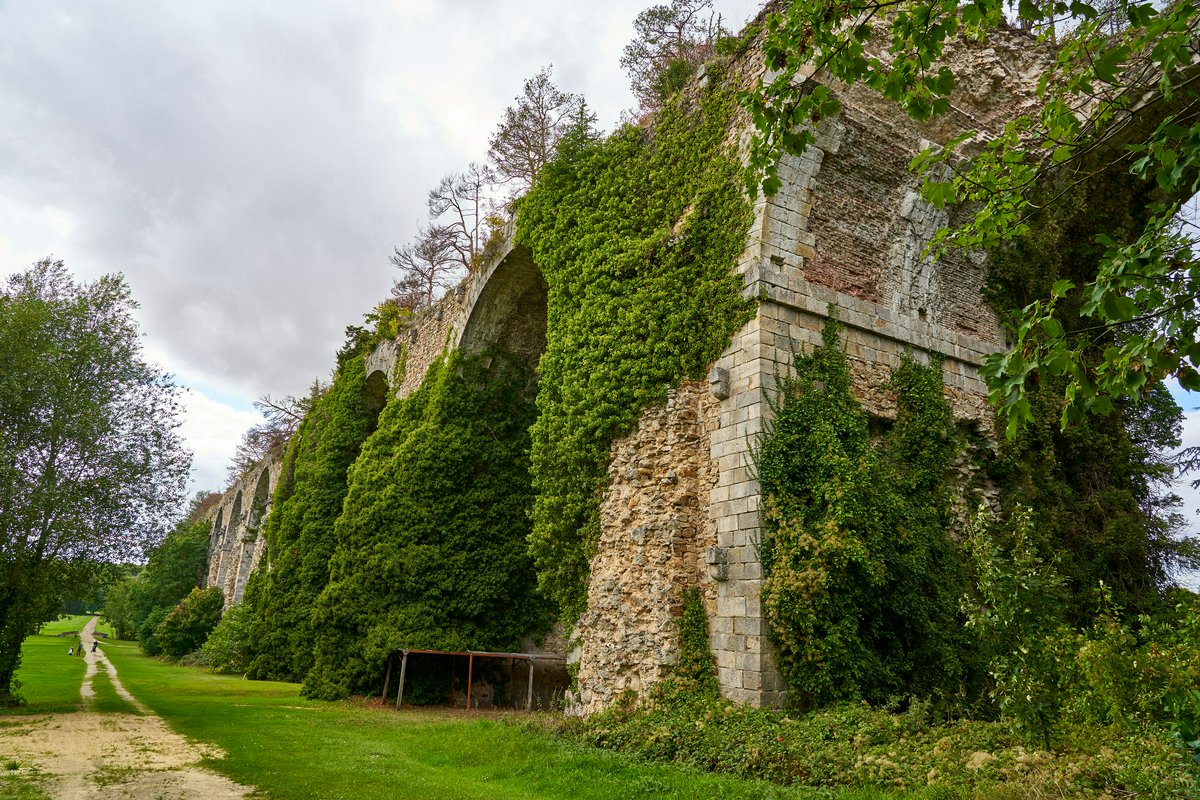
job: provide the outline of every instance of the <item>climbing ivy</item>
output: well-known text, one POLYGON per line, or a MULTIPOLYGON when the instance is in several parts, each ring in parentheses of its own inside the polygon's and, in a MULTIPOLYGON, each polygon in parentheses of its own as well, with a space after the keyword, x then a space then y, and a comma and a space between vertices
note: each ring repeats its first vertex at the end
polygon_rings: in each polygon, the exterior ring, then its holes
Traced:
POLYGON ((867 415, 851 392, 848 362, 838 343, 839 326, 832 318, 825 328, 823 347, 794 359, 794 374, 781 376, 771 431, 761 439, 755 459, 767 509, 761 554, 766 574, 762 596, 783 672, 796 702, 805 707, 856 697, 879 703, 896 694, 926 696, 939 690, 953 691, 964 676, 963 645, 957 602, 965 586, 962 556, 947 533, 951 522, 947 476, 959 446, 951 413, 943 397, 940 361, 925 367, 906 357, 888 384, 898 400, 897 418, 891 428, 873 440, 867 415))
POLYGON ((286 450, 271 512, 264 527, 268 554, 248 582, 245 601, 253 611, 249 648, 251 677, 300 681, 312 666, 314 629, 311 617, 313 605, 329 579, 328 564, 334 550, 332 532, 347 490, 347 471, 374 427, 376 415, 368 409, 365 399, 366 378, 362 343, 356 329, 350 331, 351 340, 339 355, 339 366, 330 389, 314 403, 286 450))
POLYGON ((379 417, 379 425, 351 470, 344 510, 333 531, 329 582, 314 609, 316 663, 303 683, 306 696, 335 699, 351 692, 377 688, 387 656, 400 647, 441 650, 519 650, 524 636, 544 632, 549 624, 548 606, 537 593, 533 567, 526 550, 532 492, 528 469, 529 429, 534 415, 532 374, 517 358, 495 351, 469 357, 458 352, 434 361, 419 389, 407 398, 392 400, 379 417))
POLYGON ((632 429, 643 406, 664 400, 666 389, 685 376, 702 376, 708 363, 718 357, 749 313, 749 304, 740 297, 741 280, 733 268, 745 242, 752 211, 741 190, 740 165, 725 139, 735 106, 730 93, 715 90, 701 97, 676 95, 650 128, 627 126, 600 141, 581 128, 573 131, 560 144, 557 158, 545 168, 539 182, 519 204, 517 239, 529 247, 548 284, 547 349, 540 361, 539 415, 532 431, 531 467, 535 496, 530 544, 543 590, 556 601, 568 625, 583 611, 588 563, 599 536, 599 506, 611 441, 632 429))

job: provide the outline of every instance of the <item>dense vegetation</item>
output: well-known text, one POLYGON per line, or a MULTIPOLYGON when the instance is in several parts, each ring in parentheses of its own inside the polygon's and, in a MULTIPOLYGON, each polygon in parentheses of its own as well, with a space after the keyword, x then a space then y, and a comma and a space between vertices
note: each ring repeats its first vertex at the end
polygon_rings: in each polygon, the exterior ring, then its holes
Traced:
POLYGON ((971 679, 958 605, 966 584, 961 552, 948 535, 953 520, 948 476, 960 443, 950 410, 942 394, 941 361, 924 366, 908 359, 894 372, 890 386, 899 401, 895 423, 873 440, 866 415, 851 392, 848 362, 837 339, 839 327, 833 320, 826 325, 823 347, 795 359, 793 375, 782 378, 771 432, 762 442, 755 459, 767 506, 766 529, 761 550, 765 574, 763 602, 778 649, 779 663, 797 704, 807 708, 842 699, 866 699, 877 704, 901 694, 955 693, 971 679))
POLYGON ((532 493, 528 469, 529 430, 534 411, 532 396, 536 388, 531 369, 501 351, 471 356, 455 353, 434 362, 417 392, 390 402, 350 472, 345 507, 333 529, 334 548, 329 583, 312 609, 317 661, 304 680, 307 696, 333 698, 375 687, 388 655, 400 647, 442 650, 520 650, 523 636, 542 633, 548 626, 547 606, 536 593, 532 565, 525 548, 532 493))
POLYGON ((363 342, 353 335, 338 357, 338 366, 329 390, 315 401, 286 449, 270 515, 265 524, 266 568, 256 570, 249 579, 243 602, 253 613, 248 634, 249 673, 254 677, 300 682, 313 664, 313 640, 312 605, 329 580, 329 562, 336 544, 331 532, 340 513, 347 489, 346 474, 369 434, 374 430, 377 413, 366 406, 363 342))
POLYGON ((163 651, 159 638, 159 627, 177 604, 202 583, 208 568, 208 546, 211 523, 190 516, 178 524, 151 553, 145 566, 135 575, 118 582, 107 590, 103 612, 118 638, 137 640, 145 652, 155 656, 163 651))
POLYGON ((144 360, 131 292, 121 275, 104 275, 89 283, 76 283, 61 261, 46 259, 0 282, 0 707, 21 703, 14 680, 23 641, 63 607, 64 602, 108 578, 113 564, 140 558, 160 539, 180 505, 191 459, 176 431, 179 413, 176 388, 166 374, 144 360))
POLYGON ((538 416, 532 431, 531 467, 535 492, 531 543, 542 589, 559 605, 564 621, 571 625, 583 610, 588 562, 597 540, 599 499, 605 481, 607 457, 612 439, 632 429, 642 406, 663 400, 666 389, 684 376, 699 377, 726 346, 749 311, 734 266, 742 250, 752 214, 740 188, 741 170, 726 140, 734 108, 733 93, 720 89, 676 96, 661 112, 652 128, 624 127, 605 139, 591 137, 585 124, 570 131, 560 144, 557 158, 546 166, 537 185, 519 203, 518 238, 528 245, 549 286, 547 348, 539 364, 538 416))

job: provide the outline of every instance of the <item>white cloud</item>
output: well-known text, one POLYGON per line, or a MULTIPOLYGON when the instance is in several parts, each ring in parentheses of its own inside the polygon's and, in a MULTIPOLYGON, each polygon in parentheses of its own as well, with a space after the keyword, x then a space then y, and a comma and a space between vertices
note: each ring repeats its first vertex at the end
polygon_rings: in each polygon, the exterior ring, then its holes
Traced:
POLYGON ((226 469, 244 432, 250 427, 261 422, 262 418, 257 412, 238 409, 214 399, 196 390, 190 390, 183 397, 185 416, 179 433, 193 452, 193 469, 188 493, 200 490, 217 490, 225 485, 226 469))

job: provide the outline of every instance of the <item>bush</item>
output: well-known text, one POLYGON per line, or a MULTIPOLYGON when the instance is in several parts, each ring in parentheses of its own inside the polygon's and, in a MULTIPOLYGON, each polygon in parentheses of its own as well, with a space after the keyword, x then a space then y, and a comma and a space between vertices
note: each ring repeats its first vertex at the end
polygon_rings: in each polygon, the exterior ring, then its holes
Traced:
POLYGON ((254 619, 252 610, 246 603, 240 603, 229 608, 205 641, 201 649, 204 665, 217 673, 243 673, 247 671, 250 661, 250 633, 254 619))
POLYGON ((195 589, 172 610, 155 630, 154 637, 163 655, 174 658, 180 658, 200 648, 220 620, 225 596, 217 586, 205 589, 195 589))

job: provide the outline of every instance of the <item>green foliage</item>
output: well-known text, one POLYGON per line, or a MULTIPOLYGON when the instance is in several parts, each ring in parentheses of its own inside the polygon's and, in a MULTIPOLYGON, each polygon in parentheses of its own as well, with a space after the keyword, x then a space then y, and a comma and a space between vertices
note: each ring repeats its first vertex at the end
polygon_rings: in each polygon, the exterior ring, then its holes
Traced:
POLYGON ((966 547, 974 562, 977 584, 974 601, 967 601, 967 626, 975 630, 979 641, 994 654, 989 665, 994 683, 991 696, 998 701, 1000 713, 1039 738, 1046 749, 1050 748, 1051 729, 1059 715, 1068 683, 1067 663, 1063 656, 1070 651, 1074 633, 1063 623, 1064 582, 1052 565, 1044 562, 1031 542, 1031 516, 1027 509, 1020 509, 1011 517, 1007 552, 1002 554, 988 526, 989 518, 982 510, 975 521, 966 547))
POLYGON ((104 617, 113 627, 117 639, 137 639, 147 654, 156 655, 162 650, 156 640, 156 630, 170 611, 196 587, 200 585, 207 570, 210 524, 202 520, 184 520, 175 526, 151 553, 145 567, 134 576, 125 579, 110 589, 105 600, 104 617))
POLYGON ((19 702, 13 683, 23 641, 70 596, 103 582, 108 565, 140 557, 160 536, 180 504, 191 458, 177 434, 177 391, 165 373, 144 361, 131 293, 121 275, 104 276, 89 284, 77 284, 61 263, 45 259, 0 285, 0 706, 19 702))
POLYGON ((965 720, 940 722, 925 702, 913 701, 902 711, 874 708, 864 703, 841 702, 800 716, 737 705, 729 701, 688 691, 685 687, 668 694, 656 693, 638 707, 613 706, 584 720, 564 723, 562 728, 588 743, 625 752, 637 757, 822 790, 841 789, 927 791, 933 797, 1009 798, 1014 797, 1094 797, 1135 795, 1162 800, 1180 800, 1196 790, 1200 769, 1186 768, 1169 736, 1161 728, 1134 733, 1085 725, 1070 730, 1070 746, 1056 753, 1033 749, 1006 724, 965 720))
POLYGON ((534 414, 531 371, 502 352, 473 355, 452 354, 434 362, 417 392, 389 403, 350 474, 344 510, 335 527, 336 548, 330 566, 330 579, 313 612, 316 664, 305 680, 305 695, 326 698, 377 687, 387 655, 401 647, 444 650, 518 650, 525 635, 542 633, 548 625, 546 607, 535 591, 535 579, 525 545, 532 494, 528 469, 529 428, 534 414))
POLYGON ((767 508, 761 555, 766 575, 762 595, 782 670, 797 704, 810 707, 835 700, 865 698, 877 704, 897 694, 954 693, 965 676, 964 643, 957 615, 957 601, 965 585, 961 556, 947 534, 950 521, 947 475, 959 445, 952 417, 943 396, 940 361, 926 368, 907 358, 891 377, 898 404, 896 423, 873 443, 866 415, 851 392, 848 363, 837 340, 840 327, 831 319, 824 332, 824 346, 807 356, 795 355, 794 375, 780 377, 771 431, 761 439, 755 461, 767 508))
POLYGON ((155 638, 163 654, 172 658, 180 658, 200 648, 220 619, 224 603, 224 595, 218 586, 205 589, 196 588, 173 609, 166 616, 155 632, 155 638))
POLYGON ((249 646, 251 677, 298 681, 302 680, 313 664, 313 606, 329 579, 329 562, 335 550, 334 525, 341 512, 347 489, 347 472, 376 423, 376 415, 367 406, 364 361, 365 342, 356 329, 339 356, 339 366, 330 389, 316 400, 287 447, 272 507, 263 532, 267 545, 266 556, 247 584, 244 603, 254 611, 249 646))
MULTIPOLYGON (((1135 614, 1145 612, 1154 604, 1173 564, 1188 564, 1188 541, 1174 538, 1167 485, 1173 473, 1165 455, 1179 446, 1179 408, 1161 384, 1147 385, 1139 393, 1142 402, 1134 405, 1119 400, 1109 403, 1107 415, 1064 415, 1063 395, 1069 378, 1042 372, 1036 387, 1031 384, 1012 395, 993 387, 992 401, 1003 406, 1018 397, 1022 410, 1007 412, 1010 427, 1023 420, 1022 436, 1001 445, 1001 457, 990 467, 991 479, 1006 492, 1006 506, 1016 502, 1031 507, 1035 516, 1030 530, 1040 551, 1060 558, 1060 568, 1070 590, 1069 619, 1076 626, 1086 624, 1093 610, 1088 595, 1101 580, 1111 588, 1116 603, 1135 614)), ((994 253, 985 292, 989 302, 1003 318, 1045 296, 1055 294, 1056 325, 1081 332, 1078 342, 1092 342, 1070 359, 1086 371, 1103 362, 1112 336, 1081 321, 1083 296, 1064 287, 1088 282, 1105 248, 1095 241, 1100 230, 1123 236, 1138 217, 1138 187, 1128 177, 1108 176, 1102 186, 1078 187, 1059 196, 1053 204, 1061 214, 1039 213, 1031 218, 1032 230, 994 253)))
POLYGON ((218 673, 246 673, 251 663, 250 642, 252 627, 255 619, 251 608, 247 603, 243 602, 229 608, 209 635, 201 649, 204 665, 218 673))
POLYGON ((532 431, 531 467, 536 495, 530 544, 543 590, 560 606, 564 620, 572 624, 583 608, 588 561, 598 537, 598 510, 611 440, 633 428, 641 407, 664 400, 666 388, 685 376, 701 376, 748 316, 748 303, 740 297, 741 282, 732 268, 742 250, 752 213, 739 188, 740 166, 725 140, 734 105, 729 94, 717 92, 699 99, 678 95, 661 113, 652 131, 627 126, 600 142, 578 126, 560 142, 557 158, 544 168, 539 183, 519 204, 517 239, 528 246, 548 285, 547 349, 540 361, 539 415, 532 431))
POLYGON ((675 679, 689 681, 696 691, 716 697, 718 690, 715 662, 709 647, 709 633, 707 616, 698 590, 690 589, 684 593, 682 611, 679 621, 680 633, 679 659, 675 669, 675 679))

